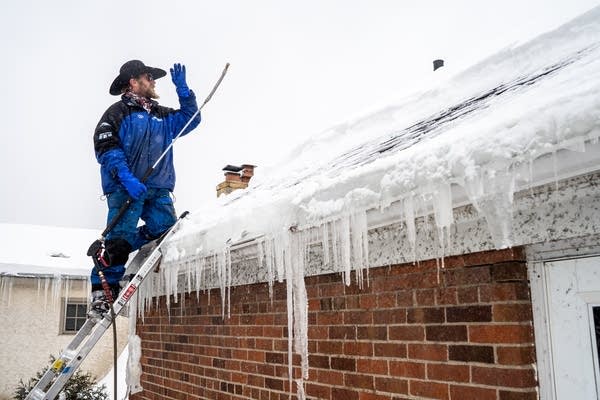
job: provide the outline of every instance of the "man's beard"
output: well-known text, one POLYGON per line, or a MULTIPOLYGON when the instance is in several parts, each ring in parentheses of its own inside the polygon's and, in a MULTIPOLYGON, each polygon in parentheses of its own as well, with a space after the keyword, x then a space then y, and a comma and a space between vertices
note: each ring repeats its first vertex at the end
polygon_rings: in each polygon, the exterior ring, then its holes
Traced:
POLYGON ((148 87, 143 95, 148 98, 153 99, 159 99, 160 97, 156 92, 155 88, 151 87, 148 87))

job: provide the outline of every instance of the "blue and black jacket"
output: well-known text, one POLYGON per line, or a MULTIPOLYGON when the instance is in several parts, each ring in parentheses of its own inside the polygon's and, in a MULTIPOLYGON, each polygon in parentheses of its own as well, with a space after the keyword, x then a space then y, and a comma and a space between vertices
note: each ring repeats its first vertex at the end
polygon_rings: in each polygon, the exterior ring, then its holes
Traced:
MULTIPOLYGON (((172 142, 175 137, 198 109, 194 93, 190 91, 190 96, 179 98, 180 106, 179 110, 161 106, 155 101, 149 113, 126 96, 122 96, 120 101, 110 106, 101 118, 95 130, 94 137, 94 147, 97 159, 101 166, 101 177, 103 192, 107 194, 124 188, 120 183, 117 173, 118 168, 125 164, 138 179, 142 178, 148 169, 153 165, 172 142)), ((144 183, 149 188, 157 188, 173 190, 176 178, 173 163, 172 147, 144 183)), ((200 122, 201 118, 199 113, 182 134, 183 136, 193 130, 200 122)))

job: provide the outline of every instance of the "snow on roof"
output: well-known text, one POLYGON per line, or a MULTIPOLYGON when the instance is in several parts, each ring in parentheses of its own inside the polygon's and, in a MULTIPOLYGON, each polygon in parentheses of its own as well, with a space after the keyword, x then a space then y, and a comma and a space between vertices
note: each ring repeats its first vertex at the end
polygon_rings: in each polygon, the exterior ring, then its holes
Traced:
POLYGON ((87 249, 92 242, 99 237, 100 231, 94 230, 19 224, 0 224, 0 275, 22 275, 26 276, 37 275, 88 275, 92 267, 90 258, 86 256, 87 249))
MULTIPOLYGON (((166 258, 170 260, 222 251, 231 243, 246 237, 271 236, 297 225, 304 227, 315 226, 344 214, 376 208, 383 209, 395 202, 402 202, 409 231, 411 214, 426 201, 433 207, 437 227, 442 229, 452 225, 453 189, 460 187, 480 212, 491 211, 487 223, 498 222, 506 215, 495 215, 497 209, 509 204, 518 182, 531 182, 534 174, 523 174, 518 166, 531 165, 540 157, 567 149, 584 153, 588 144, 597 142, 600 130, 600 6, 574 20, 521 46, 506 49, 431 89, 409 96, 402 101, 338 125, 315 136, 291 152, 281 165, 256 175, 247 190, 234 192, 192 213, 166 258)), ((510 244, 504 231, 494 238, 499 248, 510 244)))

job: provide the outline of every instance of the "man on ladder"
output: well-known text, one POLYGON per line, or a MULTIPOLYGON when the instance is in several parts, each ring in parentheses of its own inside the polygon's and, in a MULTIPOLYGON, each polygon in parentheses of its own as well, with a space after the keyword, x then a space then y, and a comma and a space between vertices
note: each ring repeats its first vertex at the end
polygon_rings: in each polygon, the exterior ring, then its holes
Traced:
POLYGON ((100 166, 102 186, 108 205, 108 223, 115 222, 106 235, 103 249, 98 252, 91 274, 92 293, 90 317, 99 319, 110 309, 110 305, 118 296, 120 288, 119 283, 125 271, 125 264, 130 253, 150 241, 159 237, 173 225, 177 219, 171 196, 175 183, 175 175, 171 145, 178 134, 185 135, 197 127, 201 119, 195 95, 187 86, 185 65, 176 64, 169 70, 181 104, 179 110, 161 106, 156 101, 159 97, 155 90, 155 80, 165 76, 166 72, 159 68, 150 67, 138 60, 131 60, 122 65, 119 74, 112 83, 109 91, 111 95, 121 95, 121 99, 106 110, 96 127, 94 134, 94 149, 100 166), (144 220, 144 225, 137 227, 139 219, 144 220), (157 160, 161 160, 157 165, 152 164, 157 160))

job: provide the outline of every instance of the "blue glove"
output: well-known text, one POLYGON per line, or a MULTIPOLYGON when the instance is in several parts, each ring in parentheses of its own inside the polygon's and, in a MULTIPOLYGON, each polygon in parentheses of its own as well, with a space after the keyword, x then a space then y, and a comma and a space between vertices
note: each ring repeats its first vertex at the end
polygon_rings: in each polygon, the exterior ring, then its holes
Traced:
POLYGON ((187 98, 190 94, 190 91, 187 85, 186 80, 186 70, 185 66, 178 63, 175 63, 173 67, 170 70, 172 81, 176 87, 176 91, 179 97, 187 98))
POLYGON ((117 174, 122 185, 123 185, 132 199, 138 200, 146 194, 147 190, 146 186, 142 183, 134 176, 126 165, 120 165, 117 170, 117 174))
POLYGON ((114 148, 99 155, 98 160, 113 176, 116 175, 121 183, 125 188, 130 196, 135 200, 139 200, 146 192, 147 190, 146 186, 139 181, 131 171, 129 167, 124 152, 119 148, 114 148))

